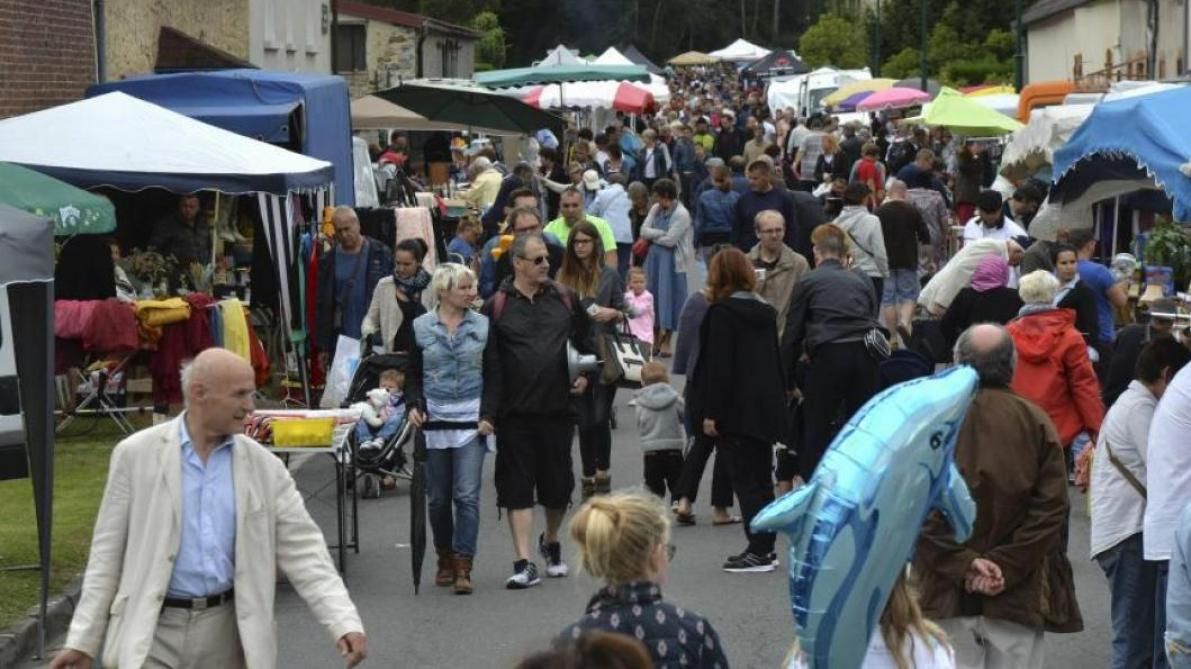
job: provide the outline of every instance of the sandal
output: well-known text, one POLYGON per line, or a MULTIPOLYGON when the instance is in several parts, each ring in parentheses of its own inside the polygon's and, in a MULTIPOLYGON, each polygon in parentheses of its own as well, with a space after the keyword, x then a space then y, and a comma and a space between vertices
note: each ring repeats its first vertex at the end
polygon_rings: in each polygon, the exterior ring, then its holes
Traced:
POLYGON ((683 513, 676 510, 675 513, 677 524, 684 526, 692 526, 696 525, 696 521, 695 514, 692 512, 683 513))
POLYGON ((726 520, 713 520, 712 525, 715 526, 720 526, 738 524, 742 522, 742 517, 734 515, 730 515, 726 520))

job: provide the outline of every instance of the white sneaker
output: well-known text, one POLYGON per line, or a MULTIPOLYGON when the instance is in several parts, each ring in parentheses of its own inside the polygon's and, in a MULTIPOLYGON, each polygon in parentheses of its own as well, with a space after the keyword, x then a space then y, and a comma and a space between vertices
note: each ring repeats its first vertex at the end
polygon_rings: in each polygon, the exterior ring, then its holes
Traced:
POLYGON ((548 544, 544 543, 544 533, 539 538, 539 554, 544 558, 546 565, 546 573, 548 577, 557 578, 566 577, 569 572, 568 565, 561 559, 561 548, 560 543, 556 542, 548 544))
POLYGON ((514 566, 514 573, 506 581, 506 589, 526 589, 538 585, 541 581, 534 563, 527 561, 524 567, 518 569, 516 563, 514 566))

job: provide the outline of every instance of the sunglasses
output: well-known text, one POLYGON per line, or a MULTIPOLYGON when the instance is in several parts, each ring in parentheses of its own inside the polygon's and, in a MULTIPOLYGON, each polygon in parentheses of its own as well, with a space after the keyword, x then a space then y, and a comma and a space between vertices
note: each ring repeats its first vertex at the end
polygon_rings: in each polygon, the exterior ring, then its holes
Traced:
POLYGON ((548 255, 542 255, 531 258, 524 256, 519 256, 521 259, 526 260, 531 262, 535 265, 540 265, 548 260, 548 255))

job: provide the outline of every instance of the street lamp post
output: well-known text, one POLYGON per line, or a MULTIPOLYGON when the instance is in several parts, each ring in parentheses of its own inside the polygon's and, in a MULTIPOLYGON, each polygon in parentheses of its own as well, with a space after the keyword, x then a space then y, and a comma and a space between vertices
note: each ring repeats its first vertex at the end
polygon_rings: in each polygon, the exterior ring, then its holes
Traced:
POLYGON ((1014 0, 1014 27, 1015 49, 1014 59, 1015 71, 1015 87, 1017 91, 1021 91, 1024 84, 1024 59, 1023 42, 1022 19, 1022 0, 1014 0))
MULTIPOLYGON (((920 66, 921 86, 922 91, 926 92, 928 89, 928 65, 927 61, 928 45, 928 34, 927 30, 928 22, 928 0, 921 0, 920 24, 921 34, 920 66)), ((1020 0, 1016 0, 1019 4, 1020 0)))

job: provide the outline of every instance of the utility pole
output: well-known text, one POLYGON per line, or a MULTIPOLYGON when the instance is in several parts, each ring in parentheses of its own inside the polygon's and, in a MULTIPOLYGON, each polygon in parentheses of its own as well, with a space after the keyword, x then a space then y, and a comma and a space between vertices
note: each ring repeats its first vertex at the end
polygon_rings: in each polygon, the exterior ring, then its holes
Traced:
POLYGON ((874 36, 873 65, 872 69, 873 75, 879 77, 881 64, 881 0, 876 0, 874 36))
MULTIPOLYGON (((921 88, 924 92, 928 91, 928 63, 927 59, 928 49, 928 0, 921 0, 920 25, 921 35, 920 66, 921 88)), ((1020 4, 1020 0, 1014 0, 1020 4)))
POLYGON ((1022 0, 1014 0, 1014 27, 1015 49, 1014 59, 1015 71, 1015 88, 1020 92, 1024 85, 1024 37, 1022 27, 1022 0))

